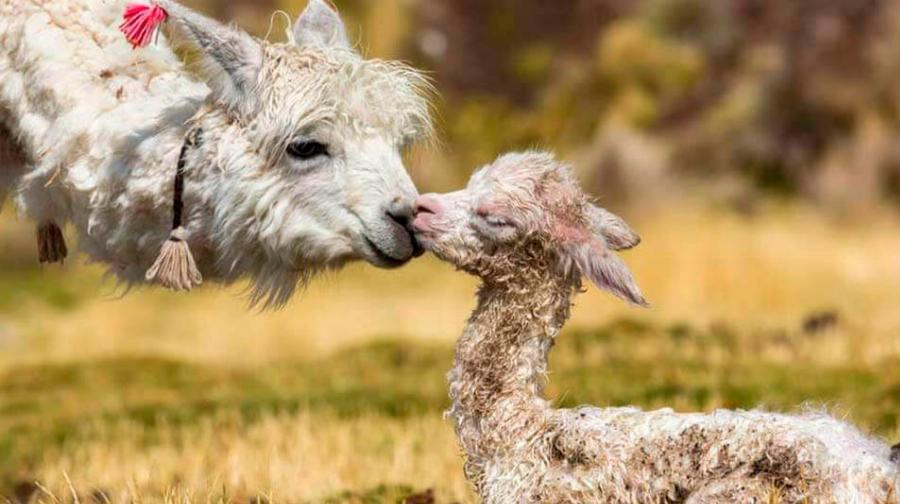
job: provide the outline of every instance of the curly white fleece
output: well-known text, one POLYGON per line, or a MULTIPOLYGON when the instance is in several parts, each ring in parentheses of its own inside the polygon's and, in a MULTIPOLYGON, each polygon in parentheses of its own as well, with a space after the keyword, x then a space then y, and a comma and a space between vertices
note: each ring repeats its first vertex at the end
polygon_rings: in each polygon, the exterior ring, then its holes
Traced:
POLYGON ((448 377, 452 406, 447 414, 453 422, 466 459, 465 472, 483 500, 490 504, 523 503, 843 503, 854 504, 900 502, 900 474, 887 445, 860 432, 856 427, 819 412, 793 415, 754 411, 718 411, 708 414, 678 414, 669 409, 645 412, 635 408, 596 408, 556 409, 542 397, 549 352, 566 319, 585 272, 594 282, 635 303, 637 287, 610 288, 609 281, 632 282, 630 273, 596 276, 590 262, 610 262, 614 251, 639 241, 623 221, 587 203, 570 170, 546 154, 507 155, 477 173, 463 192, 422 196, 423 206, 431 210, 414 222, 426 246, 441 258, 483 279, 476 307, 456 347, 456 362, 448 377), (573 247, 574 242, 591 243, 591 247, 573 247))

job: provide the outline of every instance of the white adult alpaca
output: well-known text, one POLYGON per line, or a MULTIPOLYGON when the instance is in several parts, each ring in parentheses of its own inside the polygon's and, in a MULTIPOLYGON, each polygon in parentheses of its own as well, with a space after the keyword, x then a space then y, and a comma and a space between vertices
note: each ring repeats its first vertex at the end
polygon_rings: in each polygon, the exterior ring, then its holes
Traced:
POLYGON ((711 414, 677 414, 670 410, 644 412, 634 408, 598 408, 554 409, 541 395, 549 350, 568 316, 572 298, 580 290, 582 277, 636 305, 646 304, 627 267, 612 251, 636 246, 639 240, 623 220, 587 202, 568 168, 545 154, 508 155, 476 173, 465 190, 443 195, 420 196, 413 226, 426 249, 482 280, 477 306, 457 346, 455 366, 449 375, 452 406, 449 412, 466 458, 466 474, 485 503, 764 503, 773 502, 850 503, 897 502, 900 475, 887 446, 862 434, 853 427, 823 414, 787 415, 753 411, 717 411, 711 414))
MULTIPOLYGON (((71 222, 77 232, 80 248, 128 283, 141 282, 171 230, 174 178, 181 148, 191 136, 185 156, 184 229, 177 231, 188 243, 205 278, 229 283, 248 274, 254 281, 253 301, 281 305, 311 274, 361 258, 379 267, 399 267, 419 251, 405 227, 417 193, 402 163, 401 148, 430 132, 427 81, 413 69, 398 63, 363 59, 351 48, 340 17, 321 0, 312 0, 295 24, 290 43, 268 43, 204 17, 170 0, 152 0, 170 14, 158 42, 134 51, 118 30, 126 0, 0 0, 0 183, 17 192, 19 209, 39 224, 42 261, 60 261, 66 254, 59 227, 71 222), (183 65, 169 44, 184 46, 195 64, 183 65)), ((194 287, 192 278, 182 288, 194 287)))

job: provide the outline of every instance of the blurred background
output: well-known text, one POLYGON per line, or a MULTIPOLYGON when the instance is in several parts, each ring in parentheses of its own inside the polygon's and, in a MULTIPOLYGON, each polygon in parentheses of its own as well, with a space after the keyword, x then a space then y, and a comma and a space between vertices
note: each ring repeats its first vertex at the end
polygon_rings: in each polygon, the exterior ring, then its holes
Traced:
MULTIPOLYGON (((624 256, 653 304, 652 310, 633 310, 593 288, 581 297, 553 355, 548 394, 558 404, 669 406, 681 411, 760 407, 790 411, 825 409, 890 442, 900 441, 900 80, 900 1, 890 0, 335 0, 359 49, 369 57, 402 59, 430 72, 440 96, 434 106, 439 138, 408 153, 408 165, 422 193, 462 186, 473 169, 510 149, 549 148, 573 163, 585 187, 599 202, 632 222, 645 241, 624 256)), ((124 293, 97 268, 74 260, 63 267, 38 268, 32 227, 7 206, 0 215, 0 493, 12 501, 285 502, 471 502, 451 426, 440 416, 447 404, 444 374, 452 362, 452 345, 473 305, 474 281, 427 257, 393 273, 357 266, 320 279, 283 311, 258 313, 247 309, 242 289, 209 287, 185 296, 144 288, 124 293)), ((283 40, 286 22, 272 12, 300 13, 305 0, 185 0, 187 4, 274 41, 283 40)))

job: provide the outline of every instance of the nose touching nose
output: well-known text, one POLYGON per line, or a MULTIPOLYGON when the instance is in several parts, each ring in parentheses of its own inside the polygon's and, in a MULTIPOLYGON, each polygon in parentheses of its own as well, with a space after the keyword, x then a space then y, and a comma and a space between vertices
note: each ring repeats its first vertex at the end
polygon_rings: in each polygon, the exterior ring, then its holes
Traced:
POLYGON ((399 197, 393 200, 387 211, 387 215, 399 225, 408 229, 412 221, 415 217, 423 214, 433 216, 437 215, 442 211, 442 207, 439 201, 434 195, 428 194, 418 197, 412 206, 409 202, 399 197))
POLYGON ((412 255, 415 257, 421 256, 425 251, 414 236, 413 224, 413 220, 415 216, 415 205, 407 199, 401 197, 397 197, 393 199, 386 212, 388 217, 409 234, 409 238, 412 246, 412 255))

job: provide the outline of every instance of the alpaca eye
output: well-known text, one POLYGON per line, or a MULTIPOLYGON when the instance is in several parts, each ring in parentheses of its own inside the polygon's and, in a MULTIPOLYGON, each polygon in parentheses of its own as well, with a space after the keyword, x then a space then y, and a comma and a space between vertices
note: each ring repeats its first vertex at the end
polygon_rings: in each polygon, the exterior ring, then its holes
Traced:
POLYGON ((486 210, 478 209, 475 213, 475 218, 472 222, 472 227, 475 232, 485 239, 484 243, 488 244, 505 243, 513 240, 518 236, 516 224, 510 219, 504 216, 493 214, 486 210))
POLYGON ((510 221, 502 217, 497 216, 493 215, 486 215, 482 216, 483 220, 489 225, 493 227, 508 227, 512 225, 510 221))
POLYGON ((293 157, 302 160, 309 160, 321 156, 328 156, 328 151, 327 146, 319 142, 313 141, 298 141, 288 145, 287 149, 287 153, 293 157))
POLYGON ((507 227, 512 225, 509 219, 495 214, 485 207, 480 206, 474 210, 475 215, 482 221, 492 227, 507 227))

